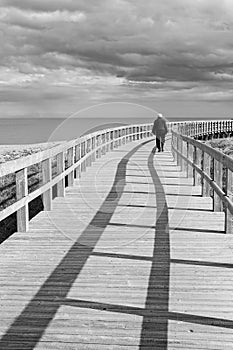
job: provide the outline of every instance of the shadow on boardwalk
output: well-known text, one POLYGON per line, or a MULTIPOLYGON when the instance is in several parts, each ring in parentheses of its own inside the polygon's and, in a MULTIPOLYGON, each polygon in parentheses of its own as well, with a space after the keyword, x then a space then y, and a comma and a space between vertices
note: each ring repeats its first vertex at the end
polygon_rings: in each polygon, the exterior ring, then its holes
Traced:
POLYGON ((33 349, 40 340, 49 324, 54 317, 60 306, 65 304, 67 295, 69 291, 85 264, 88 258, 92 253, 94 248, 111 219, 121 197, 125 186, 126 170, 129 159, 144 145, 151 141, 146 141, 136 147, 124 156, 118 165, 113 185, 108 195, 99 210, 90 223, 59 264, 48 278, 34 297, 16 319, 5 334, 0 341, 0 349, 8 350, 12 349, 29 350, 33 349))
MULTIPOLYGON (((0 349, 9 350, 32 350, 40 340, 59 308, 63 305, 115 312, 125 314, 137 315, 142 317, 142 326, 139 349, 155 349, 166 350, 168 346, 168 321, 172 320, 213 326, 218 327, 233 328, 233 321, 181 313, 169 312, 169 279, 171 262, 186 264, 200 264, 200 262, 170 260, 170 249, 168 223, 168 210, 164 191, 159 178, 153 164, 153 154, 149 154, 148 167, 155 190, 157 212, 155 226, 155 244, 152 258, 127 255, 116 255, 125 259, 151 261, 151 266, 145 308, 141 308, 121 305, 107 304, 83 300, 69 299, 67 296, 73 284, 82 270, 90 255, 108 255, 114 257, 114 254, 94 252, 94 248, 111 219, 122 195, 125 187, 126 170, 129 160, 147 141, 136 147, 125 156, 119 163, 112 188, 99 210, 93 218, 91 222, 84 231, 42 286, 38 292, 12 324, 0 341, 0 349)), ((226 265, 222 266, 231 269, 232 265, 226 265)))
POLYGON ((153 153, 151 153, 148 160, 148 167, 154 184, 156 196, 156 202, 157 210, 155 228, 155 239, 151 270, 149 280, 147 297, 145 307, 145 313, 143 320, 141 336, 140 349, 154 349, 167 350, 168 315, 169 297, 170 256, 169 230, 168 225, 168 210, 164 191, 159 178, 153 164, 153 153))

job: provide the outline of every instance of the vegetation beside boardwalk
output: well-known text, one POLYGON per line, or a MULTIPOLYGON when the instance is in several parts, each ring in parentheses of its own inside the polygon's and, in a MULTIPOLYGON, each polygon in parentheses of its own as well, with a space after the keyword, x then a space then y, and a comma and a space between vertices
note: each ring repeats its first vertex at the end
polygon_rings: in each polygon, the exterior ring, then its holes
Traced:
POLYGON ((219 150, 225 154, 230 156, 233 157, 233 137, 229 137, 231 138, 217 139, 209 140, 205 143, 210 146, 212 146, 211 147, 219 150))
POLYGON ((33 144, 25 145, 27 144, 21 145, 0 145, 0 164, 9 161, 21 158, 22 157, 28 156, 53 147, 60 144, 62 142, 50 142, 46 143, 33 144))

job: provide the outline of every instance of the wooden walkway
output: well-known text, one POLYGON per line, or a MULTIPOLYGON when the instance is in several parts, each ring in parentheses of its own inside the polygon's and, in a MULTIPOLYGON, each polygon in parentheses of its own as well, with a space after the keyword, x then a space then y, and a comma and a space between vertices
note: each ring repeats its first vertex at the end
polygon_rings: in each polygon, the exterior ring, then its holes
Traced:
POLYGON ((165 152, 152 154, 153 142, 140 140, 121 146, 95 162, 72 187, 67 189, 65 198, 55 198, 52 212, 42 212, 30 222, 29 232, 14 234, 0 246, 0 278, 1 282, 0 299, 0 349, 5 350, 59 349, 72 350, 154 349, 233 350, 233 236, 223 234, 224 220, 223 213, 212 212, 212 199, 200 197, 200 186, 193 187, 191 182, 173 161, 168 140, 165 152))

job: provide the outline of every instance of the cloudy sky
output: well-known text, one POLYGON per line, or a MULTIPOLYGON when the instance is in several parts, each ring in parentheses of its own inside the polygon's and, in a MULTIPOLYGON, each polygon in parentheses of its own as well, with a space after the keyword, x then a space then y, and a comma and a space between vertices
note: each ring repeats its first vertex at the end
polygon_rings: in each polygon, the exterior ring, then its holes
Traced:
POLYGON ((233 0, 58 0, 0 0, 0 117, 65 117, 84 108, 106 103, 111 107, 119 103, 139 104, 162 112, 169 117, 183 116, 206 117, 212 116, 221 118, 233 116, 233 0))

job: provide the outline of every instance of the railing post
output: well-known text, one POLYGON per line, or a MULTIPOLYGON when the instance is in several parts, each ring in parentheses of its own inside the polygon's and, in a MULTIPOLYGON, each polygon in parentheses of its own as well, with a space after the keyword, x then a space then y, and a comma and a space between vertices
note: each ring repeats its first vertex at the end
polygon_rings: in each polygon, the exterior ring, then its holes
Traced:
MULTIPOLYGON (((86 141, 86 153, 87 155, 90 151, 90 145, 91 147, 90 143, 90 139, 88 138, 86 141)), ((91 158, 88 156, 86 159, 86 167, 91 166, 91 158)))
POLYGON ((130 127, 130 134, 129 141, 132 142, 133 140, 133 127, 130 127))
MULTIPOLYGON (((58 154, 56 158, 57 158, 57 174, 60 174, 64 172, 64 153, 62 152, 58 154)), ((64 197, 65 193, 65 180, 63 177, 57 184, 57 196, 60 197, 64 197)))
POLYGON ((126 144, 127 144, 129 140, 129 135, 128 137, 129 132, 129 128, 127 126, 126 131, 126 138, 125 136, 126 144))
POLYGON ((136 139, 136 128, 134 125, 133 130, 133 141, 137 140, 136 139))
MULTIPOLYGON (((94 151, 96 146, 96 139, 94 135, 91 140, 91 150, 94 151)), ((95 152, 92 152, 91 158, 92 162, 94 162, 96 157, 96 156, 95 152)))
POLYGON ((100 142, 100 138, 98 134, 96 137, 96 153, 95 151, 96 155, 96 157, 98 160, 101 156, 100 155, 100 148, 99 150, 100 142))
MULTIPOLYGON (((81 158, 83 158, 86 154, 86 140, 84 140, 81 145, 81 158)), ((86 170, 86 160, 83 160, 81 164, 81 172, 85 172, 86 170)))
POLYGON ((123 131, 123 137, 124 135, 123 140, 122 142, 124 146, 126 143, 126 128, 125 128, 121 131, 123 131))
MULTIPOLYGON (((68 149, 67 154, 67 166, 69 167, 73 165, 74 163, 74 148, 72 147, 68 149)), ((74 171, 71 171, 70 175, 69 173, 68 176, 68 186, 73 186, 74 182, 74 171)))
MULTIPOLYGON (((211 158, 208 154, 204 152, 203 166, 203 170, 204 170, 206 174, 210 176, 211 162, 211 158)), ((210 197, 210 185, 204 178, 203 181, 203 188, 202 195, 205 197, 210 197)))
POLYGON ((174 161, 176 160, 176 156, 174 155, 176 155, 175 148, 175 135, 172 131, 171 135, 172 134, 171 142, 172 152, 173 157, 174 161))
POLYGON ((106 131, 106 144, 107 142, 106 148, 106 152, 109 152, 110 147, 109 143, 110 139, 109 135, 110 136, 109 130, 107 133, 106 131))
POLYGON ((101 154, 104 155, 106 154, 106 144, 105 146, 106 139, 105 134, 104 132, 101 136, 101 143, 102 145, 101 150, 101 154))
MULTIPOLYGON (((193 148, 193 164, 196 165, 197 165, 197 148, 195 145, 193 148)), ((196 186, 198 181, 197 172, 194 166, 193 171, 193 185, 196 186)))
MULTIPOLYGON (((52 178, 51 163, 51 159, 49 158, 43 161, 42 162, 42 183, 45 184, 49 183, 50 182, 52 178)), ((49 188, 47 191, 42 194, 43 203, 44 209, 45 211, 49 211, 52 210, 52 188, 49 188)))
MULTIPOLYGON (((214 180, 217 184, 218 186, 222 188, 222 177, 223 173, 222 170, 222 166, 221 162, 220 162, 215 159, 214 160, 214 180)), ((213 200, 213 207, 214 211, 222 211, 222 202, 219 196, 214 191, 213 200)))
MULTIPOLYGON (((184 141, 183 142, 183 155, 187 156, 186 157, 186 159, 183 159, 182 157, 182 168, 185 172, 187 177, 188 177, 188 165, 187 158, 188 146, 188 142, 184 141)), ((185 132, 186 134, 186 131, 185 132)))
MULTIPOLYGON (((226 194, 232 202, 233 198, 233 178, 231 170, 227 168, 226 171, 226 191, 225 189, 226 194)), ((225 232, 228 234, 232 234, 233 232, 233 217, 231 213, 228 208, 225 208, 225 232)))
POLYGON ((114 148, 114 131, 111 131, 110 136, 111 142, 110 146, 110 150, 113 150, 114 148))
POLYGON ((120 138, 119 140, 120 136, 120 131, 118 128, 117 133, 117 148, 120 147, 121 143, 120 145, 120 138))
MULTIPOLYGON (((16 199, 19 200, 27 196, 28 194, 28 187, 27 172, 27 168, 26 168, 16 172, 16 199)), ((27 232, 29 227, 29 213, 28 204, 27 202, 24 206, 17 211, 17 231, 20 232, 27 232)))
MULTIPOLYGON (((187 159, 192 160, 193 160, 193 153, 192 146, 188 141, 187 146, 187 159)), ((192 177, 193 175, 193 167, 191 165, 187 164, 187 177, 192 177)))
POLYGON ((121 138, 120 140, 121 134, 121 130, 118 129, 117 134, 118 139, 117 142, 117 146, 120 147, 121 145, 121 138))
POLYGON ((178 152, 179 150, 178 159, 178 166, 182 167, 181 168, 181 172, 183 170, 182 163, 183 165, 183 161, 182 158, 180 154, 181 154, 183 154, 183 141, 180 135, 178 138, 178 152))
POLYGON ((205 167, 204 160, 205 162, 204 155, 205 153, 202 149, 201 152, 200 163, 202 172, 201 177, 201 195, 204 196, 204 178, 203 174, 205 167))
MULTIPOLYGON (((195 165, 199 167, 201 170, 202 166, 201 162, 202 160, 201 151, 197 146, 196 150, 196 154, 195 165)), ((195 171, 195 185, 201 185, 202 187, 202 177, 198 171, 195 171)))
POLYGON ((117 130, 114 130, 114 138, 113 149, 116 148, 117 148, 117 130))
POLYGON ((178 153, 179 147, 179 135, 178 137, 176 133, 175 140, 175 151, 176 149, 175 156, 175 160, 177 165, 178 165, 178 161, 179 157, 178 153))
MULTIPOLYGON (((78 162, 80 160, 81 156, 81 150, 80 143, 78 143, 75 147, 75 162, 78 162)), ((75 172, 76 174, 76 178, 80 178, 81 176, 81 171, 80 164, 76 167, 75 172)))

